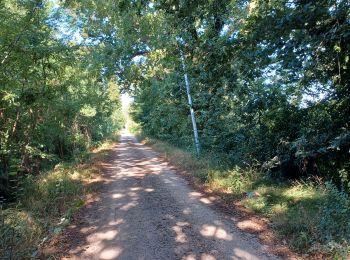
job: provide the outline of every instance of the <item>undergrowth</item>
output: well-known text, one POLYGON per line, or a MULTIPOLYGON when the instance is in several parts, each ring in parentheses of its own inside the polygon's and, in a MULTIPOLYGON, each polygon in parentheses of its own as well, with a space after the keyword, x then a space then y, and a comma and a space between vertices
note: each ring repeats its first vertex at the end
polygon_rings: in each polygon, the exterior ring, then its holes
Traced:
POLYGON ((106 154, 114 141, 110 140, 103 143, 100 143, 96 149, 88 154, 77 156, 74 162, 57 164, 54 169, 41 174, 37 176, 30 176, 26 177, 22 186, 21 193, 15 203, 2 205, 0 209, 0 259, 34 259, 39 257, 41 247, 49 237, 59 234, 63 229, 69 225, 72 217, 85 203, 85 195, 91 191, 91 180, 98 175, 100 171, 97 163, 106 154))
POLYGON ((334 184, 315 178, 302 181, 283 181, 274 179, 252 167, 243 168, 233 167, 225 157, 206 153, 201 154, 200 159, 193 153, 161 141, 149 138, 144 138, 144 142, 160 152, 174 165, 191 173, 196 178, 207 185, 210 189, 225 195, 233 200, 237 200, 252 212, 269 218, 276 233, 282 239, 286 239, 291 247, 305 257, 321 254, 325 257, 337 259, 348 259, 350 251, 350 200, 347 192, 338 190, 334 184))

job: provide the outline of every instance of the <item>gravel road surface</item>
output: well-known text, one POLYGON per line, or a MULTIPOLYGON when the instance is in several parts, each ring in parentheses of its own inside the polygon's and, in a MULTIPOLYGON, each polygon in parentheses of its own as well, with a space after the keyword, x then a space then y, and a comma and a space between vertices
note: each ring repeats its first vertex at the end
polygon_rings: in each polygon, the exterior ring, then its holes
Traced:
POLYGON ((278 259, 274 255, 269 255, 254 235, 242 232, 220 212, 215 209, 204 195, 192 189, 182 177, 175 173, 159 155, 150 148, 137 142, 135 137, 125 132, 121 137, 120 143, 114 148, 106 167, 98 198, 87 206, 80 215, 80 224, 74 228, 76 235, 70 246, 66 259, 149 259, 153 260, 164 259, 278 259))

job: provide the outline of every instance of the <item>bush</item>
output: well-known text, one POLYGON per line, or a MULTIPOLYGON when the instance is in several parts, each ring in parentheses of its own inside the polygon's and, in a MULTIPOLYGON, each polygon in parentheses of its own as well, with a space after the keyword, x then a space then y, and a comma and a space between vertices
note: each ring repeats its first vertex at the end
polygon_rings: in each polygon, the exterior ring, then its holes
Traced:
POLYGON ((316 240, 319 244, 323 244, 324 250, 329 251, 346 258, 350 251, 350 199, 348 194, 343 190, 338 190, 336 186, 332 182, 328 182, 324 185, 326 185, 327 196, 321 208, 320 221, 317 227, 317 235, 316 240))
POLYGON ((91 165, 58 164, 53 170, 37 176, 28 175, 23 184, 23 189, 22 193, 19 197, 16 205, 8 205, 6 209, 0 209, 0 259, 36 259, 39 254, 40 245, 44 242, 49 234, 57 234, 68 224, 72 216, 84 203, 84 196, 88 190, 84 183, 92 175, 95 168, 91 165))

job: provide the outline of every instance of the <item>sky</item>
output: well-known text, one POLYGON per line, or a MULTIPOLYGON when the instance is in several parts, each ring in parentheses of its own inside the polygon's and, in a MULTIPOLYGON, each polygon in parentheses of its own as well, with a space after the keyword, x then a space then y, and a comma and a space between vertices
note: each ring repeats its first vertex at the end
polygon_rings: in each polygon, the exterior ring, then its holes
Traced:
MULTIPOLYGON (((129 94, 125 93, 121 94, 122 106, 123 111, 127 112, 129 107, 133 100, 133 99, 129 94)), ((67 35, 71 34, 71 30, 68 26, 67 24, 62 23, 59 29, 59 34, 63 35, 67 35)), ((75 31, 73 34, 73 41, 75 41, 78 45, 83 40, 81 36, 79 31, 75 31)), ((57 8, 59 8, 59 0, 49 0, 49 2, 51 2, 54 9, 57 8)))
POLYGON ((122 103, 122 107, 123 111, 128 110, 129 107, 133 100, 133 98, 128 95, 130 94, 126 93, 123 93, 121 96, 122 103))

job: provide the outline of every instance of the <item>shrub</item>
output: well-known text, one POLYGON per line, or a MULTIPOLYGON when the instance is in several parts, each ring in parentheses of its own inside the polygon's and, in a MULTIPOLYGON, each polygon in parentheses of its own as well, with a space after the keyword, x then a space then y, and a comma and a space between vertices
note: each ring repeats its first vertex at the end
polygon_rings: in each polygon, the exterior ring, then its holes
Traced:
POLYGON ((350 251, 350 199, 348 194, 343 190, 338 190, 336 186, 332 182, 328 182, 324 185, 326 185, 327 196, 321 208, 320 221, 317 227, 317 242, 325 245, 324 250, 333 252, 337 255, 339 255, 345 258, 350 251))

